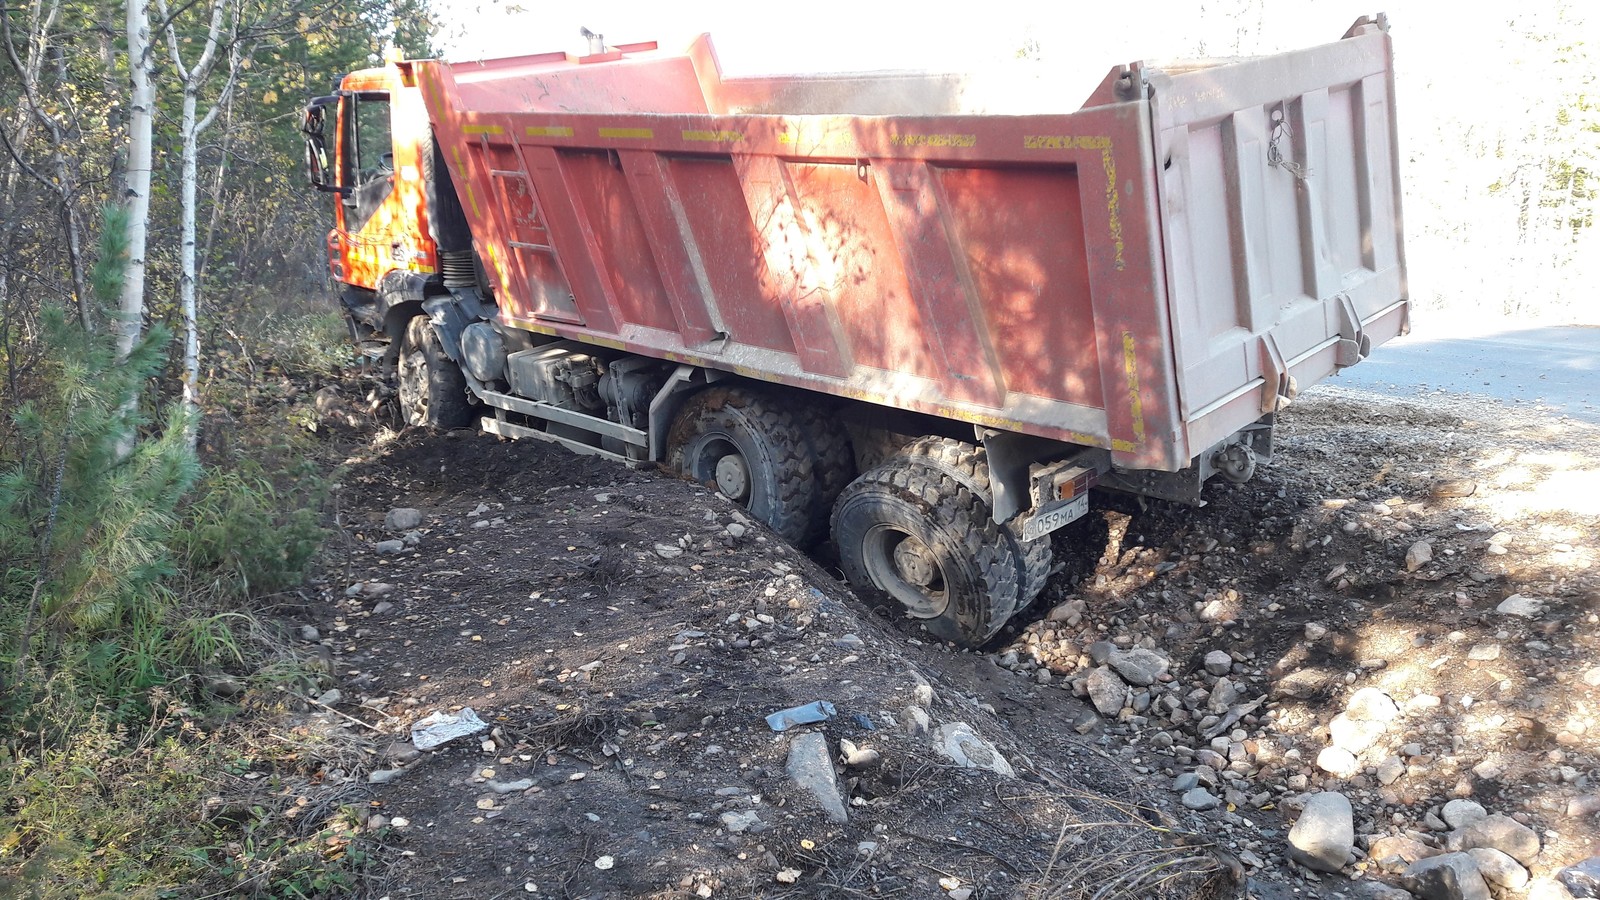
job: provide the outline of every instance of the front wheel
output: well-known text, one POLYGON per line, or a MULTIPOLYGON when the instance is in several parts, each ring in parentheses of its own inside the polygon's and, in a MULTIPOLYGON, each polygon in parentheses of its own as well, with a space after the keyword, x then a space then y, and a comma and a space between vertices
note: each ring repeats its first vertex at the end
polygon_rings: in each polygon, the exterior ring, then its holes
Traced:
POLYGON ((986 504, 958 481, 927 466, 895 458, 856 479, 843 491, 833 514, 833 533, 845 577, 859 587, 881 591, 896 600, 906 614, 939 638, 967 646, 979 646, 998 631, 1018 603, 1017 565, 1008 542, 991 520, 986 504))
POLYGON ((472 421, 473 413, 468 397, 465 379, 458 365, 449 358, 428 318, 423 315, 411 319, 407 326, 398 359, 399 403, 404 424, 440 429, 466 428, 472 421))
POLYGON ((810 522, 814 509, 815 483, 810 451, 804 434, 792 414, 763 393, 742 388, 713 387, 691 397, 677 415, 667 441, 670 448, 668 464, 672 471, 715 489, 743 507, 788 542, 802 547, 812 535, 810 522))

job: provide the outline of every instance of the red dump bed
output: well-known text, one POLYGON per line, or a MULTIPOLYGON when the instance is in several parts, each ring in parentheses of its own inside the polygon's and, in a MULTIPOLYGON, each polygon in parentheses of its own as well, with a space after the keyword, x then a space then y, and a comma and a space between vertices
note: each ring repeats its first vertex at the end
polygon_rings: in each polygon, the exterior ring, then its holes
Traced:
POLYGON ((1172 470, 1276 406, 1277 396, 1325 377, 1407 327, 1389 40, 1381 26, 1361 22, 1339 43, 1266 58, 1115 69, 1082 109, 1007 115, 962 113, 963 80, 953 76, 879 75, 723 80, 706 38, 680 56, 633 46, 579 60, 558 53, 483 63, 411 63, 505 319, 524 327, 818 391, 1106 449, 1121 467, 1172 470))

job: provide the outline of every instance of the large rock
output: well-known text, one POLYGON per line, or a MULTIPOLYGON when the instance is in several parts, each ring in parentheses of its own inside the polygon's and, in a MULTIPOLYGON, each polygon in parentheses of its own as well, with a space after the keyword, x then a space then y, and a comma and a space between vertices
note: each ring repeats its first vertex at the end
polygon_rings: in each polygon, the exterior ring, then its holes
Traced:
POLYGON ((421 524, 422 516, 419 510, 412 508, 392 508, 385 516, 385 529, 392 532, 402 532, 416 528, 421 524))
POLYGON ((1335 873, 1342 868, 1354 845, 1353 811, 1350 801, 1341 793, 1326 791, 1311 796, 1306 802, 1305 808, 1289 833, 1289 855, 1291 859, 1313 870, 1335 873))
POLYGON ((1141 648, 1128 650, 1116 650, 1109 655, 1108 663, 1127 683, 1138 686, 1147 686, 1152 684, 1163 674, 1167 672, 1170 662, 1165 656, 1155 651, 1141 648))
POLYGON ((1412 572, 1432 561, 1433 557, 1431 542, 1423 541, 1417 541, 1408 548, 1405 559, 1406 571, 1412 572))
POLYGON ((791 741, 785 770, 793 782, 813 797, 829 820, 836 824, 845 824, 848 819, 847 808, 833 768, 832 755, 825 736, 818 732, 807 732, 796 735, 791 741))
POLYGON ((1399 717, 1400 711, 1394 700, 1384 692, 1374 687, 1364 687, 1354 693, 1346 704, 1346 714, 1351 720, 1388 723, 1399 717))
POLYGON ((1320 752, 1316 760, 1317 767, 1331 775, 1338 778, 1348 778, 1358 773, 1361 769, 1360 763, 1352 753, 1340 747, 1328 747, 1320 752))
POLYGON ((1440 851, 1408 836, 1400 835, 1390 835, 1371 841, 1368 850, 1369 859, 1381 863, 1387 860, 1399 860, 1408 865, 1419 860, 1439 855, 1440 851))
POLYGON ((963 767, 985 769, 1007 777, 1015 777, 1015 770, 992 744, 980 736, 966 722, 956 722, 939 726, 933 733, 933 746, 936 752, 963 767))
POLYGON ((1402 877, 1403 885, 1423 900, 1492 900, 1488 886, 1472 858, 1467 853, 1449 853, 1418 861, 1409 866, 1402 877))
POLYGON ((1539 855, 1540 845, 1539 836, 1530 828, 1505 815, 1491 815, 1451 834, 1447 840, 1447 848, 1453 851, 1465 851, 1477 848, 1486 848, 1500 850, 1525 865, 1529 865, 1539 855))
POLYGON ((1600 898, 1600 857, 1592 857, 1581 862, 1563 869, 1557 875, 1558 880, 1574 898, 1581 900, 1588 898, 1600 898))
POLYGON ((1091 702, 1102 715, 1113 716, 1119 713, 1125 704, 1128 692, 1127 686, 1109 667, 1101 666, 1090 672, 1086 680, 1086 686, 1091 702))
POLYGON ((1487 818, 1488 814, 1486 809, 1481 804, 1463 797, 1447 802, 1440 813, 1445 822, 1453 829, 1461 829, 1487 818))
POLYGON ((1383 722, 1354 719, 1346 713, 1340 713, 1328 725, 1332 744, 1349 751, 1353 754, 1359 754, 1371 747, 1381 738, 1387 729, 1383 722))
POLYGON ((1544 612, 1545 602, 1539 599, 1526 597, 1519 594, 1513 594, 1497 605, 1496 611, 1502 614, 1519 616, 1525 618, 1536 618, 1544 612))
POLYGON ((1486 882, 1515 890, 1519 890, 1527 885, 1530 879, 1529 871, 1508 855, 1498 850, 1485 848, 1475 848, 1467 851, 1477 865, 1486 882))

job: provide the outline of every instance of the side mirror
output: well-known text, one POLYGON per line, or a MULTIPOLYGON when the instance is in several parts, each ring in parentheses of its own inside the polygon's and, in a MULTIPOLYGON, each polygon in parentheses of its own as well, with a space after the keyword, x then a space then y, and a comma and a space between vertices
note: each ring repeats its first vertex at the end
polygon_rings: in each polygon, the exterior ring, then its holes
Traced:
POLYGON ((350 194, 350 188, 332 183, 329 174, 331 170, 326 150, 325 131, 326 108, 338 102, 338 94, 316 98, 306 107, 300 130, 305 138, 305 165, 309 184, 320 192, 335 193, 342 197, 350 194))

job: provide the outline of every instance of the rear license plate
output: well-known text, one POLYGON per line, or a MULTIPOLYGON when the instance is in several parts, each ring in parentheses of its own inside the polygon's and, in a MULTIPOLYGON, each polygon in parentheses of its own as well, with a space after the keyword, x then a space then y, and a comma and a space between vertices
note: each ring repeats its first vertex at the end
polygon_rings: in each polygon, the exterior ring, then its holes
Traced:
POLYGON ((1085 515, 1088 510, 1088 494, 1053 503, 1045 507, 1024 523, 1022 536, 1025 541, 1030 541, 1048 534, 1068 524, 1085 515))

